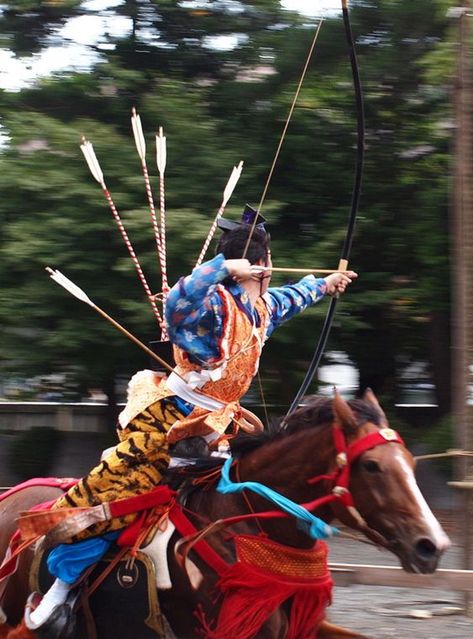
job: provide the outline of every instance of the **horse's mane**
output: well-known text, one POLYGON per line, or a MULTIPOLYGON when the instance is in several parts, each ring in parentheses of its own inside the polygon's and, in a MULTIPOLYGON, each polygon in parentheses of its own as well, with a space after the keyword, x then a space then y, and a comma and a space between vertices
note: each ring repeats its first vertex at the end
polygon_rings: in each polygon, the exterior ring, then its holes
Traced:
MULTIPOLYGON (((285 419, 283 418, 258 435, 248 435, 243 433, 233 440, 231 446, 233 455, 240 457, 272 441, 290 436, 295 433, 308 428, 316 428, 330 425, 334 421, 333 399, 314 395, 305 397, 305 404, 297 409, 285 419)), ((382 422, 382 416, 380 412, 372 403, 359 399, 347 400, 348 404, 357 417, 357 427, 369 421, 379 426, 382 422)))
MULTIPOLYGON (((307 396, 305 400, 305 404, 294 411, 290 416, 269 424, 261 434, 251 435, 241 432, 238 436, 231 440, 231 452, 233 457, 241 457, 271 442, 288 437, 304 429, 329 427, 335 418, 332 406, 333 400, 329 398, 317 396, 307 396)), ((177 478, 180 480, 208 474, 208 472, 221 466, 225 460, 220 458, 211 458, 207 456, 203 458, 194 458, 192 464, 181 469, 175 469, 165 472, 170 481, 177 478)), ((354 399, 347 402, 357 418, 357 427, 369 421, 380 426, 382 422, 382 416, 380 412, 372 403, 358 399, 354 399)))

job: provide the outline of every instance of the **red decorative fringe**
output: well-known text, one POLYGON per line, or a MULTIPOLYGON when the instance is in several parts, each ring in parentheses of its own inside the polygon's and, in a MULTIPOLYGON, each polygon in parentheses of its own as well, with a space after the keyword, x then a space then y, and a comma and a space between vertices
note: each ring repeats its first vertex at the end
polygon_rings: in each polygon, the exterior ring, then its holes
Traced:
POLYGON ((313 639, 319 623, 323 620, 325 608, 331 603, 332 580, 329 574, 321 578, 308 580, 285 578, 262 570, 246 563, 240 561, 232 565, 216 585, 223 594, 223 599, 216 623, 210 625, 201 611, 197 615, 202 626, 205 639, 252 639, 268 619, 285 601, 292 598, 287 639, 313 639))

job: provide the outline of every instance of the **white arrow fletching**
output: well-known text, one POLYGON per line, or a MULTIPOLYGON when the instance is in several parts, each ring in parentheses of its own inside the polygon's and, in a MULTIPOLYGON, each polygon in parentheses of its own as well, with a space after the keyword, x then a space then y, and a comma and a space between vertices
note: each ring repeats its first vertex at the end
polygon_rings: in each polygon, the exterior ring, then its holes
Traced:
POLYGON ((141 122, 140 116, 137 114, 135 109, 133 107, 131 122, 136 146, 139 156, 142 161, 145 161, 146 149, 146 145, 141 122))
POLYGON ((82 138, 82 142, 80 146, 86 161, 91 172, 93 176, 102 187, 104 187, 104 179, 103 174, 98 161, 95 154, 92 144, 84 138, 82 138))
POLYGON ((159 133, 156 137, 156 157, 158 170, 160 175, 164 175, 165 169, 166 168, 167 154, 166 138, 163 134, 163 129, 161 126, 159 129, 159 133))
POLYGON ((225 188, 223 196, 223 206, 225 206, 229 200, 238 182, 242 172, 243 166, 243 161, 240 161, 238 167, 234 167, 231 175, 225 188))
POLYGON ((46 270, 54 281, 64 288, 74 296, 80 300, 93 307, 95 306, 94 304, 86 294, 86 293, 70 280, 59 271, 47 267, 46 270))

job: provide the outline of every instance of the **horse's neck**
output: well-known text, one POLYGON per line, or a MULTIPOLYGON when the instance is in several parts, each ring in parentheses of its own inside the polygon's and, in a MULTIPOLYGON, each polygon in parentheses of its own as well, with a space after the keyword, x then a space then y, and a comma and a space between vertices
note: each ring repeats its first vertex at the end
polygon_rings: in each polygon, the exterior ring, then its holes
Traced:
POLYGON ((240 459, 240 475, 242 481, 256 481, 264 484, 282 493, 291 498, 300 496, 301 491, 314 495, 314 489, 309 487, 307 480, 317 475, 326 474, 333 463, 334 454, 331 434, 328 429, 323 427, 315 429, 308 428, 273 441, 249 453, 240 459))
MULTIPOLYGON (((326 474, 332 468, 334 457, 332 437, 329 429, 320 427, 316 429, 309 428, 269 443, 241 458, 239 465, 239 480, 244 481, 252 481, 261 483, 282 494, 297 503, 307 503, 326 493, 327 488, 324 481, 312 485, 308 483, 308 479, 326 474)), ((295 531, 294 519, 278 519, 263 525, 272 537, 293 545, 306 545, 310 542, 306 536, 295 531)), ((267 501, 248 494, 254 510, 267 510, 272 508, 267 501)), ((334 517, 329 507, 315 513, 327 521, 334 517)))

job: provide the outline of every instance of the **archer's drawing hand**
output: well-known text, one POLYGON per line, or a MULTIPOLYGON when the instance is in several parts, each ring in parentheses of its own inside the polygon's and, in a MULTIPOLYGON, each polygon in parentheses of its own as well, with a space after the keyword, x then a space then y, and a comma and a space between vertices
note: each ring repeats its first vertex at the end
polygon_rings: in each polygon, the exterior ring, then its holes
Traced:
POLYGON ((332 296, 344 293, 347 287, 352 281, 358 277, 357 273, 353 271, 348 271, 343 273, 334 273, 324 278, 327 286, 326 293, 331 296, 332 296))
POLYGON ((248 259, 228 259, 223 263, 229 272, 230 275, 235 281, 240 282, 248 280, 252 278, 254 274, 251 269, 251 265, 248 259))

